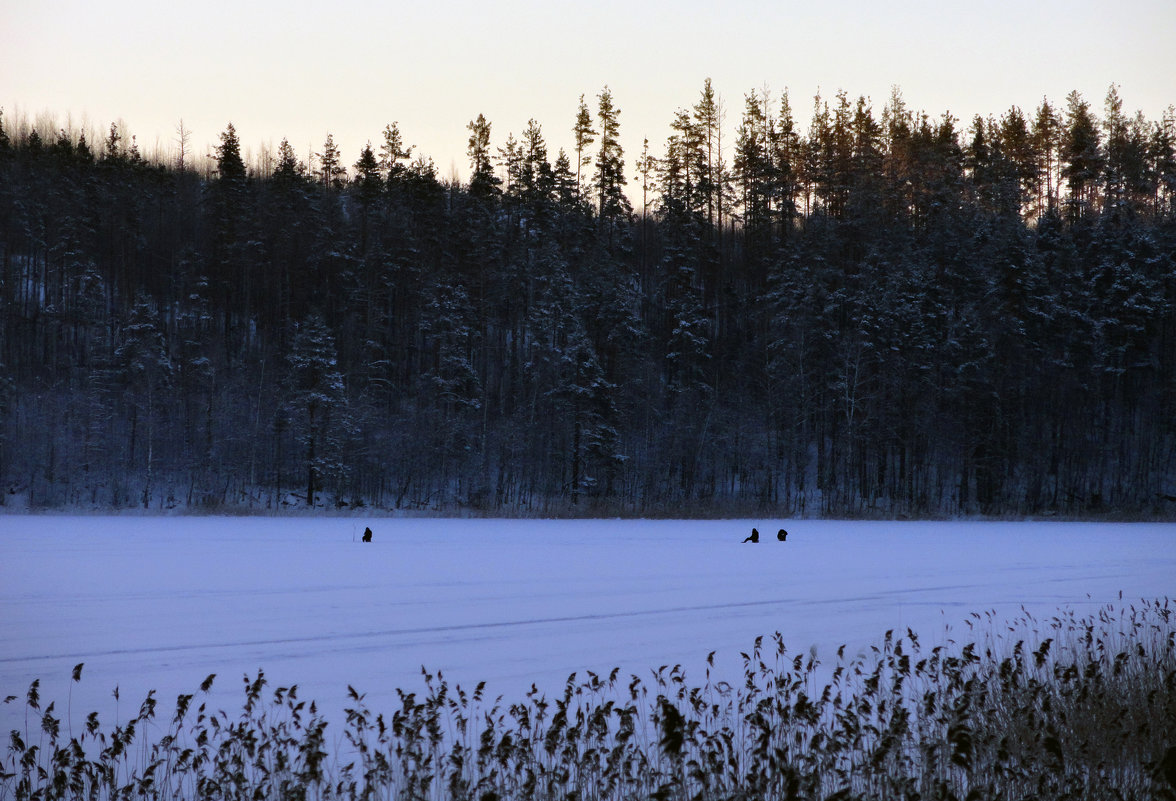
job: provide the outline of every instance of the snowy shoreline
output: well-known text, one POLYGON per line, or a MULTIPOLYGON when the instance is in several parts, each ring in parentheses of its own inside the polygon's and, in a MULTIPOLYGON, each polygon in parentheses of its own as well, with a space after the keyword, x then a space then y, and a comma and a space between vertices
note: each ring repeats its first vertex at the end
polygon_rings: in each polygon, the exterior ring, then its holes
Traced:
POLYGON ((292 503, 279 508, 246 505, 206 508, 179 505, 173 508, 109 507, 31 507, 23 498, 0 505, 0 518, 26 516, 44 517, 239 518, 368 518, 374 520, 448 519, 465 520, 588 521, 669 521, 746 522, 751 525, 760 520, 860 523, 1167 523, 1176 524, 1176 513, 1147 515, 1109 510, 1100 514, 974 514, 914 516, 906 513, 894 514, 772 517, 771 510, 742 507, 707 509, 675 509, 662 512, 651 510, 632 512, 591 507, 556 510, 484 510, 460 506, 432 509, 401 509, 367 506, 321 504, 314 507, 292 503))

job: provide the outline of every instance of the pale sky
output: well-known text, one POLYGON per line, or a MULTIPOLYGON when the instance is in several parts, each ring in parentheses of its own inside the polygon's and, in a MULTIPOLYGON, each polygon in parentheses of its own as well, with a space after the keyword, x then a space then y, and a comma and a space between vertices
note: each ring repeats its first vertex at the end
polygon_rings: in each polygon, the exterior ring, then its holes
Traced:
POLYGON ((695 104, 708 76, 726 106, 725 141, 732 142, 747 92, 768 88, 776 99, 787 88, 798 124, 807 131, 816 92, 831 100, 839 89, 871 98, 877 117, 897 84, 910 108, 938 116, 949 110, 965 129, 975 114, 1000 116, 1015 104, 1029 114, 1046 96, 1058 110, 1076 88, 1100 116, 1109 84, 1118 83, 1126 111, 1157 120, 1176 99, 1176 0, 894 0, 712 0, 597 0, 590 4, 543 0, 401 2, 220 0, 184 4, 165 0, 0 0, 0 101, 7 125, 20 116, 104 131, 121 119, 145 152, 174 149, 181 118, 197 153, 207 153, 230 120, 248 153, 287 137, 303 161, 331 132, 350 166, 367 140, 378 148, 385 124, 396 121, 406 141, 434 159, 441 177, 468 175, 466 124, 482 112, 492 124, 492 147, 523 131, 532 116, 542 125, 552 160, 561 146, 572 152, 571 126, 581 93, 595 111, 595 96, 608 84, 620 113, 627 176, 631 181, 644 136, 660 156, 674 111, 695 104))

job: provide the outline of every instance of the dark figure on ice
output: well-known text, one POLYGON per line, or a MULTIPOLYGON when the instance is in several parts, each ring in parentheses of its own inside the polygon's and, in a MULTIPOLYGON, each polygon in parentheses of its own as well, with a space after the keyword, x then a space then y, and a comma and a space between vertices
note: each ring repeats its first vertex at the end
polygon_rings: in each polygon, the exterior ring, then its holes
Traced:
POLYGON ((361 540, 364 542, 372 542, 372 531, 369 527, 365 527, 365 530, 361 540))
POLYGON ((778 541, 785 542, 787 537, 788 532, 782 528, 778 532, 777 537, 778 541))
POLYGON ((759 533, 757 529, 753 528, 750 536, 744 539, 744 543, 748 542, 757 543, 759 542, 759 533))

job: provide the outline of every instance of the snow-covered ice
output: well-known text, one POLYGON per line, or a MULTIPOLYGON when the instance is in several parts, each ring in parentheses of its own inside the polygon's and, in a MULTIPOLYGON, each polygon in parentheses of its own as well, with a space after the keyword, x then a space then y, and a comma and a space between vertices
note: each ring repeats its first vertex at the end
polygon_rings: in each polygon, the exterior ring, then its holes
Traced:
POLYGON ((398 705, 395 689, 422 690, 421 665, 468 689, 485 679, 490 694, 517 701, 532 684, 555 693, 572 671, 648 675, 651 669, 680 663, 699 683, 706 653, 715 651, 716 672, 740 676, 741 659, 756 637, 780 631, 793 654, 815 648, 827 660, 842 643, 853 652, 874 643, 888 629, 913 629, 925 644, 944 640, 946 626, 965 637, 968 614, 993 611, 998 621, 1014 618, 1022 607, 1044 620, 1063 607, 1084 613, 1106 603, 1176 595, 1176 524, 772 521, 551 521, 426 519, 0 516, 0 696, 17 695, 21 701, 0 707, 0 732, 24 727, 24 691, 39 677, 43 703, 53 700, 78 723, 91 710, 107 723, 132 716, 150 688, 168 713, 179 693, 193 692, 209 673, 218 673, 211 706, 234 712, 242 701, 242 677, 263 668, 272 686, 298 684, 301 699, 315 699, 328 718, 344 709, 348 684, 367 694, 369 709, 389 712, 398 705), (754 524, 764 537, 758 545, 740 543, 754 524), (82 681, 70 687, 70 671, 84 662, 82 681), (365 524, 374 528, 374 543, 359 542, 365 524), (774 539, 780 525, 790 531, 786 544, 774 539))

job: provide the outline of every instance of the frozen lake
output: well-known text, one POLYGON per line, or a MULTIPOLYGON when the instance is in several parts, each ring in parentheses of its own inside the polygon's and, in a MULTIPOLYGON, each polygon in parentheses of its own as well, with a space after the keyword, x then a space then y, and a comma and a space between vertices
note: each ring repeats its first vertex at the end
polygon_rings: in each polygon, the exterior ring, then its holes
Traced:
POLYGON ((33 679, 42 679, 42 705, 53 699, 64 716, 72 666, 85 662, 82 681, 71 688, 73 722, 96 709, 105 724, 132 716, 150 688, 157 690, 161 716, 170 714, 177 694, 193 692, 209 673, 218 673, 211 707, 239 710, 243 675, 264 668, 271 687, 294 684, 331 719, 344 708, 348 683, 366 694, 370 709, 387 712, 398 706, 395 689, 421 690, 421 665, 469 688, 486 679, 489 693, 517 701, 532 684, 557 692, 571 671, 620 669, 623 678, 680 662, 699 684, 706 653, 716 651, 716 670, 741 677, 739 652, 749 650, 755 637, 780 631, 793 654, 815 648, 829 662, 841 643, 855 651, 876 642, 887 629, 913 629, 925 644, 944 641, 947 626, 962 640, 970 635, 964 622, 970 613, 995 611, 998 622, 1015 617, 1022 607, 1045 620, 1061 607, 1087 613, 1103 603, 1176 596, 1176 524, 772 521, 533 521, 416 519, 0 516, 0 696, 17 695, 21 701, 0 707, 0 732, 24 726, 23 696, 33 679), (740 543, 755 524, 764 536, 758 545, 740 543), (376 532, 373 544, 359 542, 365 524, 376 532), (774 540, 780 525, 790 532, 787 543, 774 540), (116 711, 112 691, 117 685, 122 699, 116 711))

